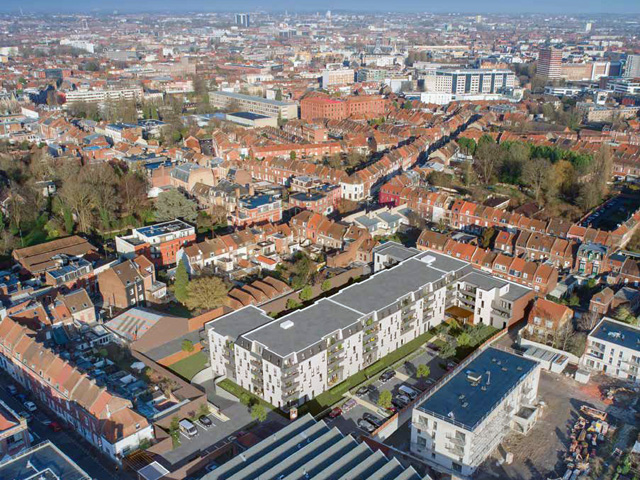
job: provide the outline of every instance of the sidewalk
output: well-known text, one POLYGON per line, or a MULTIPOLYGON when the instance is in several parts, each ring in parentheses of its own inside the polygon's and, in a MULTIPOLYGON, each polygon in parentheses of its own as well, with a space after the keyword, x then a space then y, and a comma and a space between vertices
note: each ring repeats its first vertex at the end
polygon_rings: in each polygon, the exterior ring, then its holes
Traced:
POLYGON ((353 395, 349 392, 348 392, 344 395, 346 396, 353 399, 359 404, 370 410, 376 414, 379 408, 380 407, 378 407, 372 403, 357 396, 353 395))

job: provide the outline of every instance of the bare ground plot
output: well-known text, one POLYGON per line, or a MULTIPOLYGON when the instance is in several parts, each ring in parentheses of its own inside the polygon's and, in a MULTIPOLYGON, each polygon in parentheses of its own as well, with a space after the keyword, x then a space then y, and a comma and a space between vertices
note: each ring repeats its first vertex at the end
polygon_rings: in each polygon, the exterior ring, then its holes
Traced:
POLYGON ((479 470, 476 477, 482 480, 505 478, 512 480, 534 480, 561 477, 564 472, 563 457, 570 442, 569 436, 570 428, 578 417, 580 406, 584 404, 607 411, 617 422, 618 426, 635 423, 635 411, 628 405, 609 405, 601 399, 598 387, 602 379, 595 379, 587 386, 577 383, 571 378, 542 371, 539 388, 539 398, 546 403, 536 424, 528 435, 524 436, 514 433, 509 434, 502 444, 515 457, 510 465, 496 465, 496 458, 490 457, 479 470))

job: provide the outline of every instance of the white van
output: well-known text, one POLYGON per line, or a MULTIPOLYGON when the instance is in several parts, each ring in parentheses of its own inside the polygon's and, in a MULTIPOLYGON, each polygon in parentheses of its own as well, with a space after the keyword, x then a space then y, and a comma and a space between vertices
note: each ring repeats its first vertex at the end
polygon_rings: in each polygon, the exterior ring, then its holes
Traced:
POLYGON ((193 437, 197 435, 198 431, 194 424, 189 420, 188 419, 184 419, 179 422, 179 425, 180 431, 189 437, 193 437))
POLYGON ((413 400, 418 396, 419 392, 418 392, 412 388, 406 385, 402 385, 399 387, 399 391, 407 396, 412 400, 413 400))

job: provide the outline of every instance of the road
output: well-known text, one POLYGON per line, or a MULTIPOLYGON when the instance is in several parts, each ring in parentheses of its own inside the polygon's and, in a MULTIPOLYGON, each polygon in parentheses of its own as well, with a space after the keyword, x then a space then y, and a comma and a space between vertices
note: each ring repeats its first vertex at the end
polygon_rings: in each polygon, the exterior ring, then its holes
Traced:
MULTIPOLYGON (((115 464, 109 460, 96 449, 69 429, 54 433, 48 426, 43 423, 46 419, 57 420, 55 416, 47 411, 45 407, 36 398, 30 398, 39 408, 28 423, 29 431, 33 437, 34 444, 49 440, 86 472, 95 480, 132 480, 134 476, 116 469, 115 464)), ((27 393, 3 371, 0 375, 0 399, 17 413, 26 410, 21 402, 6 390, 8 384, 16 385, 20 393, 27 393)))

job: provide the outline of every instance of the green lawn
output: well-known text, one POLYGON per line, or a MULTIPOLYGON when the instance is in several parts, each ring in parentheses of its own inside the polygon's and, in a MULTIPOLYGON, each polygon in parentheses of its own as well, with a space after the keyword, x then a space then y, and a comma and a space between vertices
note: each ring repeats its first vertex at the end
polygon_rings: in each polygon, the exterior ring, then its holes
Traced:
POLYGON ((167 368, 185 379, 189 381, 198 373, 205 368, 206 363, 208 359, 206 355, 202 352, 198 352, 175 363, 168 366, 167 368))
POLYGON ((234 382, 228 379, 224 379, 217 384, 217 386, 223 389, 240 399, 242 395, 246 395, 250 400, 251 404, 258 403, 262 404, 266 409, 271 410, 277 411, 287 417, 289 416, 278 410, 276 407, 262 399, 240 386, 234 382))

